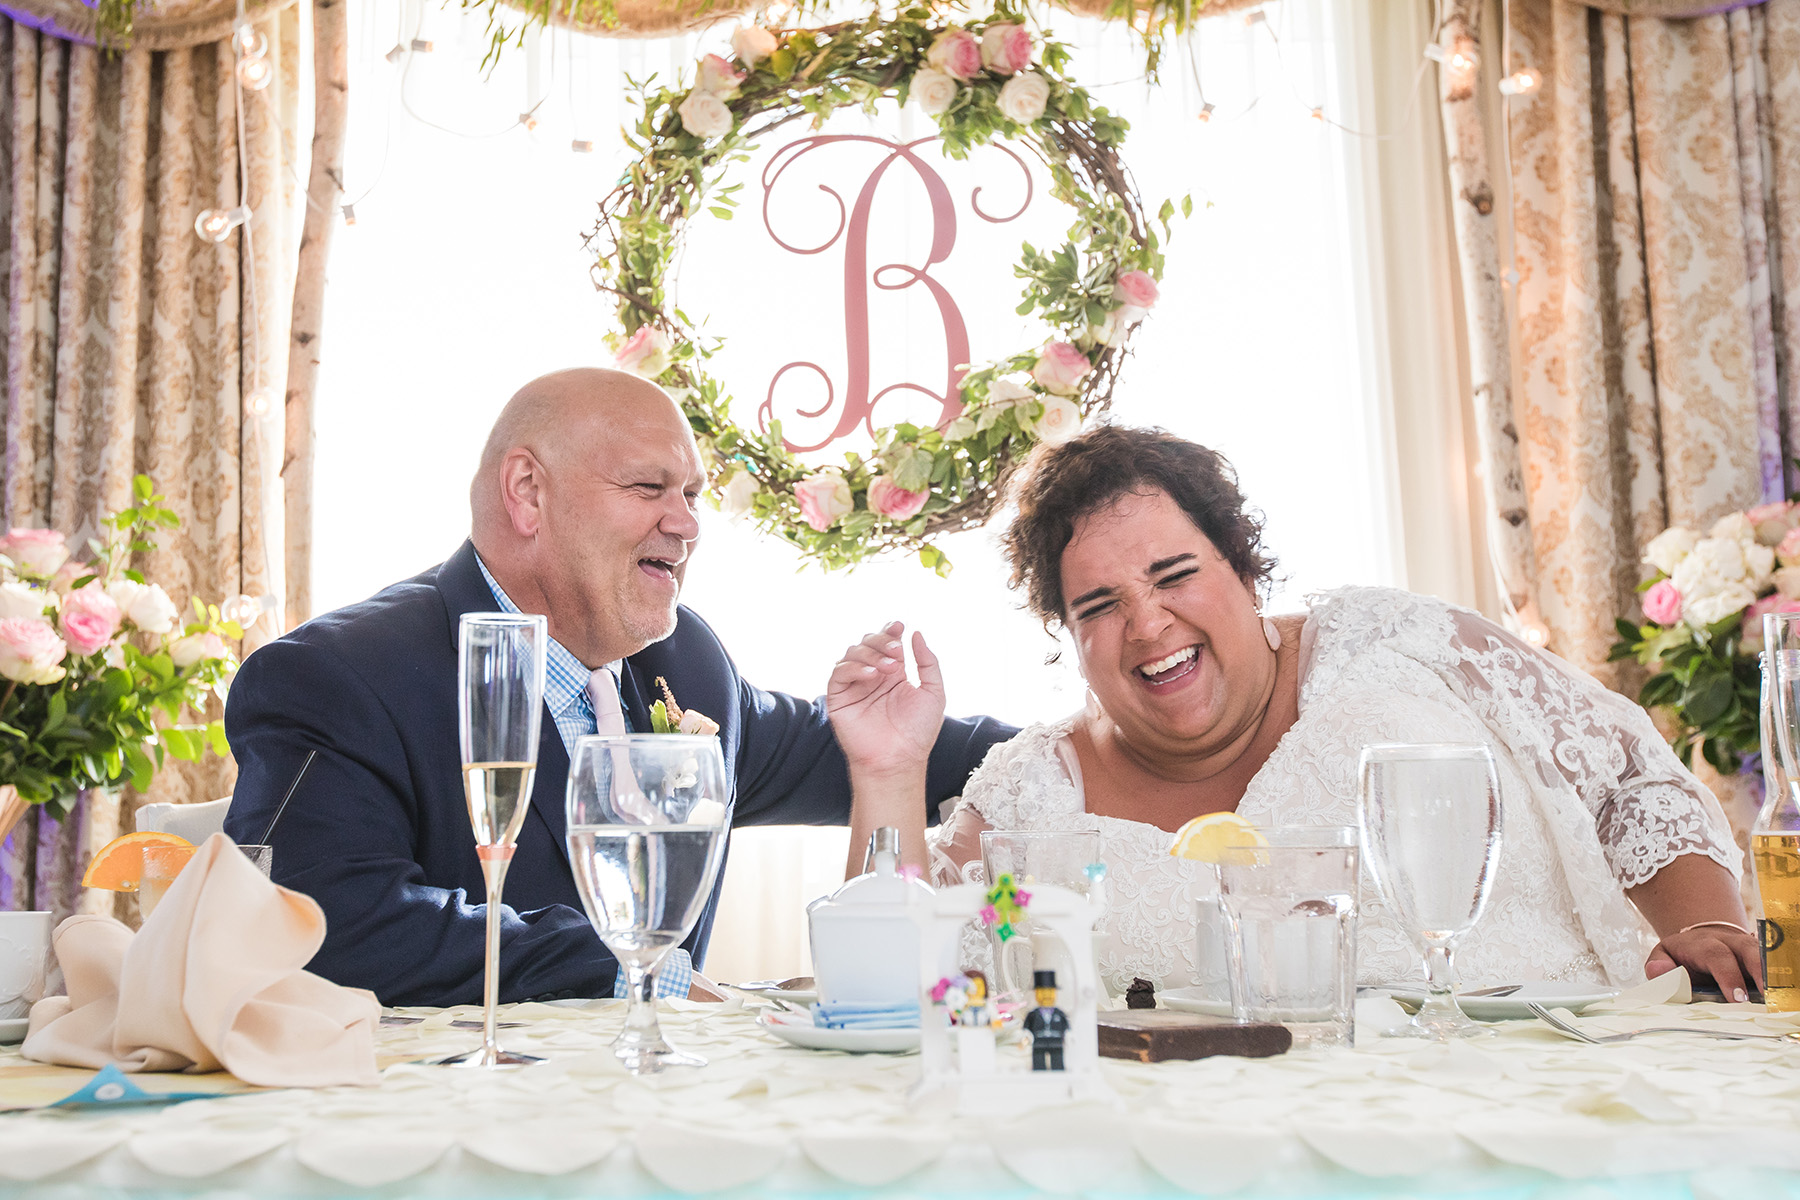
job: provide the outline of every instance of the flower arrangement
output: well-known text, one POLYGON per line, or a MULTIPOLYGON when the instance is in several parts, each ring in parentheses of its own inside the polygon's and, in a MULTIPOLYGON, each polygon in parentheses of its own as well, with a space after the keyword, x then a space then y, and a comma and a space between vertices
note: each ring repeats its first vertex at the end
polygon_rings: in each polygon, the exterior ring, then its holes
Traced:
POLYGON ((1610 660, 1633 659, 1654 672, 1638 694, 1641 705, 1668 710, 1679 727, 1672 744, 1689 764, 1695 744, 1701 745, 1704 758, 1722 773, 1731 774, 1760 749, 1759 710, 1761 678, 1756 656, 1762 651, 1761 617, 1770 611, 1800 611, 1800 505, 1782 500, 1721 518, 1703 535, 1682 527, 1669 528, 1647 544, 1644 560, 1654 572, 1640 587, 1643 624, 1618 619, 1619 641, 1611 648, 1610 660))
MULTIPOLYGON (((640 157, 602 204, 598 228, 589 236, 599 287, 616 297, 622 331, 611 338, 618 366, 661 383, 682 403, 708 462, 717 506, 727 514, 748 516, 828 568, 850 566, 891 549, 916 550, 924 564, 946 574, 950 565, 930 537, 981 524, 995 506, 1015 456, 1036 442, 1063 443, 1109 404, 1126 340, 1156 304, 1163 263, 1158 237, 1117 154, 1128 128, 1067 77, 1068 48, 1031 32, 1021 13, 1004 0, 987 19, 958 25, 922 2, 811 30, 744 25, 731 38, 732 59, 708 54, 685 87, 644 86, 638 98, 644 115, 625 140, 640 157), (1018 314, 1040 313, 1050 330, 1041 345, 969 370, 961 379, 962 412, 939 429, 902 424, 878 430, 871 455, 847 455, 843 466, 807 466, 785 447, 778 421, 755 433, 733 423, 730 398, 706 365, 721 343, 698 335, 685 315, 667 305, 666 284, 686 220, 704 210, 728 220, 737 202, 725 176, 763 137, 798 119, 817 127, 839 107, 871 109, 884 98, 917 105, 936 122, 944 152, 957 159, 997 139, 1021 143, 1049 168, 1052 195, 1076 212, 1067 242, 1052 251, 1025 245, 1014 273, 1026 283, 1018 314)), ((1177 205, 1165 201, 1154 220, 1167 236, 1177 205)))
POLYGON ((219 607, 193 601, 194 619, 180 624, 180 610, 162 588, 128 566, 132 553, 152 550, 156 531, 180 525, 145 475, 134 479, 135 504, 103 520, 104 540, 90 541, 91 560, 82 561, 56 530, 13 529, 0 540, 0 778, 0 839, 30 805, 41 805, 58 818, 66 815, 80 789, 130 784, 145 789, 167 754, 186 762, 228 751, 222 721, 179 725, 182 715, 223 689, 237 662, 224 641, 244 636, 238 620, 222 618, 219 607))

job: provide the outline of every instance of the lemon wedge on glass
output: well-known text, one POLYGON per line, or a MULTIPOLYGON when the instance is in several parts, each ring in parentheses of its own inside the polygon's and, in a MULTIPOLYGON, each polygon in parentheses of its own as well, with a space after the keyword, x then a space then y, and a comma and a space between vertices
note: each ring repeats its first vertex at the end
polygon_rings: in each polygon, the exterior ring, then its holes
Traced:
POLYGON ((1226 851, 1232 848, 1266 846, 1268 842, 1252 823, 1234 812, 1219 812, 1204 815, 1188 821, 1175 834, 1169 848, 1171 856, 1216 864, 1224 859, 1226 851))

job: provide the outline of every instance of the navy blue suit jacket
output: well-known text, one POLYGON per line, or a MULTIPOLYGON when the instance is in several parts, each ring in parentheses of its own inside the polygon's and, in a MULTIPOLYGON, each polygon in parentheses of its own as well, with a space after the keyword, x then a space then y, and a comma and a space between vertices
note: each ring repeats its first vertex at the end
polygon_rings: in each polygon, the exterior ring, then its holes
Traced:
MULTIPOLYGON (((225 726, 240 772, 225 829, 238 842, 257 842, 310 749, 320 752, 273 834, 275 880, 317 899, 327 917, 327 937, 309 969, 341 984, 370 988, 388 1005, 445 1005, 480 1002, 485 931, 485 891, 462 788, 456 717, 457 635, 461 614, 497 609, 468 542, 448 561, 363 602, 321 616, 248 656, 230 689, 225 726)), ((714 632, 683 606, 673 635, 624 661, 621 688, 630 726, 647 730, 655 678, 664 676, 682 704, 715 718, 735 798, 734 824, 845 824, 851 806, 847 766, 828 724, 823 704, 760 690, 742 679, 714 632)), ((575 888, 564 837, 568 754, 549 712, 545 711, 532 800, 506 884, 500 1000, 612 995, 616 965, 590 927, 575 888)), ((932 807, 958 792, 991 745, 1013 736, 1014 728, 984 719, 946 720, 930 761, 927 802, 932 807)), ((702 964, 718 897, 717 887, 687 945, 702 964)))

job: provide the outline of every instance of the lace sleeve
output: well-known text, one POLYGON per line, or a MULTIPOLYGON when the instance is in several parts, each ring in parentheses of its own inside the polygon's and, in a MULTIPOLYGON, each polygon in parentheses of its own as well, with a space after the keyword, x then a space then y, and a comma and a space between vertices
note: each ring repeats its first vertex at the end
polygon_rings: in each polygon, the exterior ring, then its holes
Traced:
POLYGON ((1703 853, 1739 877, 1743 863, 1718 802, 1680 762, 1641 708, 1549 653, 1531 647, 1496 624, 1470 611, 1452 610, 1454 626, 1451 668, 1467 686, 1471 705, 1490 720, 1507 726, 1535 720, 1539 730, 1508 729, 1522 742, 1543 747, 1536 770, 1557 772, 1579 795, 1593 818, 1599 840, 1614 877, 1628 890, 1645 882, 1678 856, 1703 853))

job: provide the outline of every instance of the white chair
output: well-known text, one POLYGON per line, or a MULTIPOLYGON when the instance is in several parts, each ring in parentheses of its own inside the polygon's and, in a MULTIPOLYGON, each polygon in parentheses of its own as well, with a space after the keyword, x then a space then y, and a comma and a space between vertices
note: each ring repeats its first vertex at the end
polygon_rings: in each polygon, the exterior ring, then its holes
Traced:
POLYGON ((154 803, 143 805, 136 813, 137 830, 173 833, 198 846, 212 834, 222 831, 232 797, 228 796, 214 801, 188 804, 154 803))

